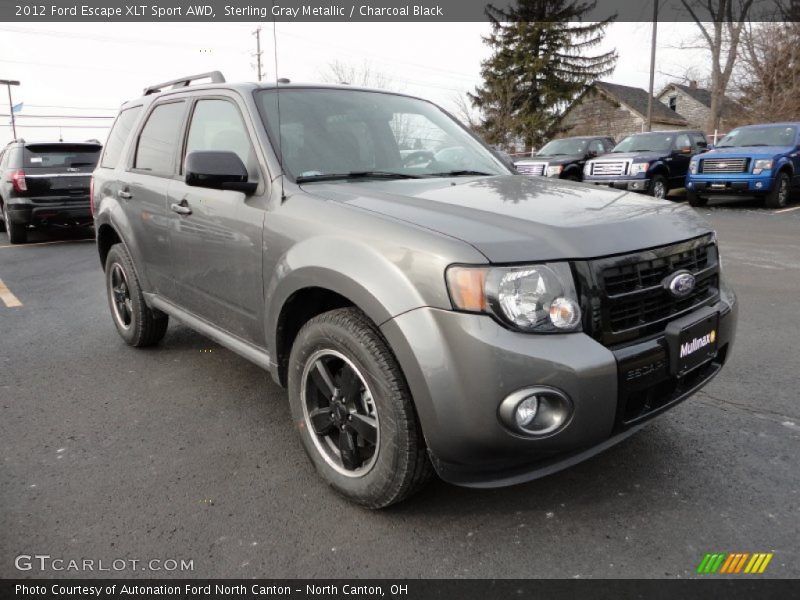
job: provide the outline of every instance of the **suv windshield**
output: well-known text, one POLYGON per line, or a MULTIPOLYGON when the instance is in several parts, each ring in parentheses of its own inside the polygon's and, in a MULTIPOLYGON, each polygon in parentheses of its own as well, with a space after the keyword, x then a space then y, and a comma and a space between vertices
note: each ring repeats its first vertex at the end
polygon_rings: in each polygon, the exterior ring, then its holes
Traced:
POLYGON ((580 155, 585 154, 588 143, 588 140, 582 139, 561 139, 551 141, 541 148, 537 154, 541 156, 554 155, 580 155))
POLYGON ((61 143, 57 144, 26 144, 23 154, 23 166, 27 168, 45 167, 56 168, 73 168, 92 167, 96 166, 101 148, 99 145, 95 146, 88 144, 79 144, 73 145, 61 143))
POLYGON ((273 146, 282 154, 283 168, 297 181, 321 181, 333 179, 406 178, 467 175, 485 175, 508 174, 509 170, 456 122, 436 106, 423 100, 387 93, 333 89, 295 89, 281 89, 279 95, 273 90, 261 90, 255 94, 273 146), (280 121, 280 140, 276 130, 280 121), (278 100, 280 104, 280 120, 278 116, 278 100))
POLYGON ((674 137, 673 133, 645 133, 630 136, 626 138, 615 147, 612 152, 616 153, 627 152, 664 152, 671 149, 674 137))
POLYGON ((734 130, 722 139, 717 146, 721 148, 726 147, 759 146, 793 146, 796 136, 796 128, 784 126, 758 126, 738 129, 734 130))

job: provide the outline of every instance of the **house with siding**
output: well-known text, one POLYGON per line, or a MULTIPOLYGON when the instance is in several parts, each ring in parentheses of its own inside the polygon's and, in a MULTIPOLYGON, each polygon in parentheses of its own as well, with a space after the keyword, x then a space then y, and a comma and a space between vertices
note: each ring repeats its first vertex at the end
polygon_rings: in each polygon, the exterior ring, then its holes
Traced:
MULTIPOLYGON (((660 103, 681 116, 694 128, 705 129, 711 106, 711 92, 707 89, 699 87, 696 81, 692 81, 687 85, 672 83, 667 85, 656 97, 660 103)), ((719 133, 723 133, 740 124, 744 116, 744 109, 740 104, 726 97, 723 102, 722 112, 719 129, 719 133)), ((712 136, 714 131, 706 131, 707 135, 712 136)))
MULTIPOLYGON (((640 88, 599 81, 589 86, 569 107, 559 121, 555 137, 594 135, 609 135, 618 141, 629 135, 646 130, 647 116, 648 92, 640 88)), ((677 110, 673 110, 666 103, 653 99, 652 130, 683 129, 692 127, 689 121, 677 110)))

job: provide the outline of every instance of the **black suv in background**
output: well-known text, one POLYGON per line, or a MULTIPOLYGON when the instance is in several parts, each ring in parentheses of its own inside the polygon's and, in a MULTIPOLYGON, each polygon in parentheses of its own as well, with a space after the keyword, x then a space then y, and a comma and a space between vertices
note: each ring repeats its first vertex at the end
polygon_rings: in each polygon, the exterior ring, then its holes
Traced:
POLYGON ((692 156, 707 150, 707 142, 704 133, 696 130, 677 130, 634 134, 627 137, 614 148, 610 153, 588 161, 584 168, 584 180, 589 183, 633 191, 646 193, 657 198, 665 198, 670 189, 684 187, 692 156))
POLYGON ((93 222, 90 206, 90 180, 102 147, 98 142, 69 143, 65 142, 27 143, 20 139, 8 144, 0 155, 0 211, 2 218, 0 230, 4 227, 12 244, 27 242, 28 227, 44 225, 89 225, 93 222))
POLYGON ((583 169, 587 160, 611 151, 616 143, 611 137, 589 137, 572 137, 553 140, 548 143, 532 158, 516 161, 515 166, 518 172, 524 175, 535 176, 543 176, 578 181, 583 180, 583 169))

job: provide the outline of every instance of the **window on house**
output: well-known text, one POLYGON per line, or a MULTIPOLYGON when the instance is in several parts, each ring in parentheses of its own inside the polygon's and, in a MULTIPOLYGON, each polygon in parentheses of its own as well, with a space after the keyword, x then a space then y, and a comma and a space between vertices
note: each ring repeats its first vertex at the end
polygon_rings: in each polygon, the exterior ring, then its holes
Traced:
POLYGON ((677 111, 677 96, 670 96, 668 100, 668 105, 671 110, 676 111, 677 111))

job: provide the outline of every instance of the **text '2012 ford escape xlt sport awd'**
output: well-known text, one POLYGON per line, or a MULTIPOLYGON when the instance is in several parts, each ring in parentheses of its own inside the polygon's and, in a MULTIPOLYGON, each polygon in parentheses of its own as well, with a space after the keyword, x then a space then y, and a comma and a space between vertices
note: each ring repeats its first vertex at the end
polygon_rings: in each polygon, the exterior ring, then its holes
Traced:
POLYGON ((625 438, 648 420, 696 392, 717 374, 731 351, 736 325, 736 301, 722 278, 715 234, 690 208, 614 190, 515 175, 488 148, 437 106, 415 97, 341 86, 229 84, 215 71, 209 84, 191 85, 191 77, 148 88, 142 98, 123 104, 94 175, 93 195, 98 244, 113 320, 125 342, 140 347, 160 341, 172 316, 265 368, 288 392, 292 415, 303 445, 320 475, 338 491, 364 506, 383 507, 407 497, 435 471, 446 481, 467 486, 500 486, 526 481, 574 464, 625 438), (440 159, 404 165, 403 150, 460 148, 458 166, 440 159))

